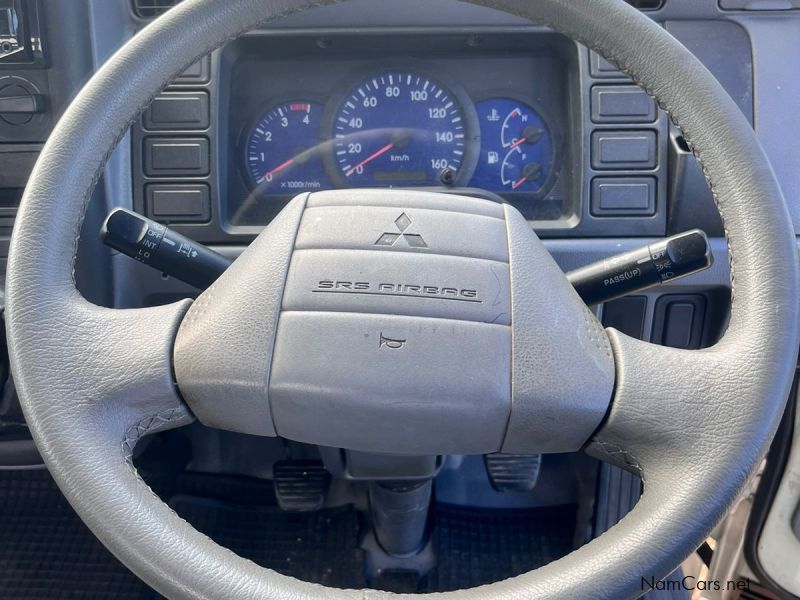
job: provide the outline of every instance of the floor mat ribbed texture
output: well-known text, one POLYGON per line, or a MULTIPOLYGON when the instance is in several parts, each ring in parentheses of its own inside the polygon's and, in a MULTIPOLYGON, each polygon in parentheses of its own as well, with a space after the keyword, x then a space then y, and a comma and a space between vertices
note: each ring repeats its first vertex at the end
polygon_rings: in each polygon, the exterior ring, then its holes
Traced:
POLYGON ((420 591, 431 592, 447 591, 478 586, 522 574, 564 556, 571 550, 576 507, 570 506, 501 511, 441 505, 436 506, 433 540, 438 564, 421 583, 420 591))
POLYGON ((122 600, 150 598, 154 595, 145 584, 129 571, 102 545, 79 519, 58 489, 47 471, 0 471, 0 597, 19 600, 99 598, 113 598, 122 600))
POLYGON ((322 510, 310 513, 287 513, 276 507, 244 507, 198 498, 178 496, 169 503, 177 513, 219 543, 239 555, 284 574, 306 581, 342 588, 364 585, 363 552, 357 548, 359 525, 357 512, 350 507, 322 510))
MULTIPOLYGON (((341 588, 365 587, 365 553, 358 547, 362 516, 350 506, 309 513, 285 513, 276 506, 272 489, 267 482, 210 476, 182 475, 170 485, 152 487, 171 496, 170 505, 198 529, 240 555, 282 573, 308 581, 341 588)), ((148 599, 158 596, 117 561, 83 525, 45 471, 0 471, 0 597, 24 600, 90 598, 148 599)), ((435 508, 433 542, 439 565, 419 581, 400 576, 397 591, 433 592, 472 587, 520 574, 556 559, 570 551, 575 507, 496 511, 440 505, 435 508)))
MULTIPOLYGON (((326 510, 316 513, 285 513, 272 506, 240 506, 225 502, 210 502, 205 498, 184 495, 173 498, 171 504, 178 513, 211 538, 259 564, 303 580, 343 588, 365 587, 363 553, 358 547, 358 513, 350 507, 326 510)), ((398 578, 395 585, 382 582, 380 588, 400 592, 435 592, 469 588, 519 575, 566 555, 571 549, 575 512, 574 506, 513 510, 495 510, 468 508, 437 504, 433 521, 433 546, 439 564, 415 585, 406 578, 398 578)), ((195 480, 196 491, 205 487, 195 480)))

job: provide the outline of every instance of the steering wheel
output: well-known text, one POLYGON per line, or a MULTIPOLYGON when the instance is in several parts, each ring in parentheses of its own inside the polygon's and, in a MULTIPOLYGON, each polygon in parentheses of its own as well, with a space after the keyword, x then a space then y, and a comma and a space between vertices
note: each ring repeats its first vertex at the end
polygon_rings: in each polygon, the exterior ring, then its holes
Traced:
POLYGON ((76 98, 51 135, 32 174, 17 217, 8 268, 7 327, 13 373, 29 427, 53 477, 84 522, 125 565, 165 596, 201 598, 379 598, 385 592, 326 589, 266 570, 213 543, 170 510, 137 475, 130 458, 140 437, 198 419, 218 427, 366 451, 409 453, 555 452, 581 449, 640 474, 644 495, 630 514, 605 534, 556 562, 514 578, 453 596, 483 598, 619 598, 640 594, 640 577, 664 577, 694 550, 721 517, 763 455, 779 421, 794 372, 799 341, 797 260, 794 233, 777 182, 748 122, 706 69, 662 28, 620 0, 472 0, 547 25, 599 52, 645 88, 683 131, 707 177, 726 227, 733 287, 730 321, 723 339, 709 349, 689 351, 657 347, 602 328, 580 300, 521 215, 509 207, 471 199, 410 192, 338 191, 297 197, 200 299, 147 309, 115 310, 91 305, 77 292, 73 275, 78 236, 88 200, 109 154, 140 112, 172 78, 203 55, 263 22, 330 2, 322 0, 186 0, 138 34, 102 67, 76 98), (425 244, 375 245, 387 233, 424 236, 425 244))

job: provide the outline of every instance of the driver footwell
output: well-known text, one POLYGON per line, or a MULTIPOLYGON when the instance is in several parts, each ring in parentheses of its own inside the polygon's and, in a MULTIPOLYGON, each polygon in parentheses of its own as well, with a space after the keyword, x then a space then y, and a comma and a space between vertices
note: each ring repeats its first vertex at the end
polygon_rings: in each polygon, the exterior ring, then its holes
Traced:
POLYGON ((360 547, 363 515, 350 506, 309 513, 287 513, 271 505, 250 506, 181 495, 170 501, 176 512, 220 544, 257 563, 302 580, 343 588, 373 587, 398 592, 438 592, 473 587, 521 574, 563 556, 571 550, 575 513, 574 506, 505 510, 491 510, 436 504, 433 509, 431 539, 436 564, 430 572, 418 577, 412 570, 394 569, 382 571, 369 582, 365 577, 365 553, 360 547))
MULTIPOLYGON (((371 587, 400 592, 433 592, 472 587, 520 574, 563 556, 572 549, 576 507, 571 505, 541 508, 489 510, 436 503, 432 511, 430 548, 435 558, 433 569, 420 576, 412 570, 394 569, 380 571, 368 580, 367 554, 362 548, 367 525, 364 513, 350 505, 307 513, 286 513, 277 506, 270 482, 255 479, 181 473, 176 478, 148 477, 149 484, 185 519, 218 542, 261 565, 310 582, 345 588, 371 587)), ((0 597, 23 599, 82 598, 155 598, 159 597, 119 563, 81 523, 46 471, 0 471, 0 597)))

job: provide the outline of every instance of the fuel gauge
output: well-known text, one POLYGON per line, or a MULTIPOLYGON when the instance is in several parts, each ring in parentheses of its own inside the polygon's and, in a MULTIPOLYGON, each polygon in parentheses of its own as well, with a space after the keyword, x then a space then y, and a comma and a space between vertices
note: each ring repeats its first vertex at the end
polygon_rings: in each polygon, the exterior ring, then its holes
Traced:
POLYGON ((505 98, 494 98, 476 104, 481 131, 482 148, 480 158, 470 186, 497 192, 518 192, 537 193, 542 192, 550 177, 554 161, 554 147, 551 132, 540 114, 528 104, 505 98))

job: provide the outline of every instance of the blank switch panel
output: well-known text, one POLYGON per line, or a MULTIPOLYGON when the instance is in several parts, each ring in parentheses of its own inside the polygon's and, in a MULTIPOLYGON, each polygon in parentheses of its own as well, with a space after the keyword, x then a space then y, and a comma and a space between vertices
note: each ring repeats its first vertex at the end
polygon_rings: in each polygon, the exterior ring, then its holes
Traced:
POLYGON ((657 167, 657 137, 655 131, 641 131, 637 130, 625 131, 615 131, 597 130, 592 135, 592 168, 599 170, 648 170, 657 167))
POLYGON ((654 99, 636 85, 595 85, 591 91, 591 117, 594 123, 650 123, 655 121, 657 116, 657 108, 654 99))

